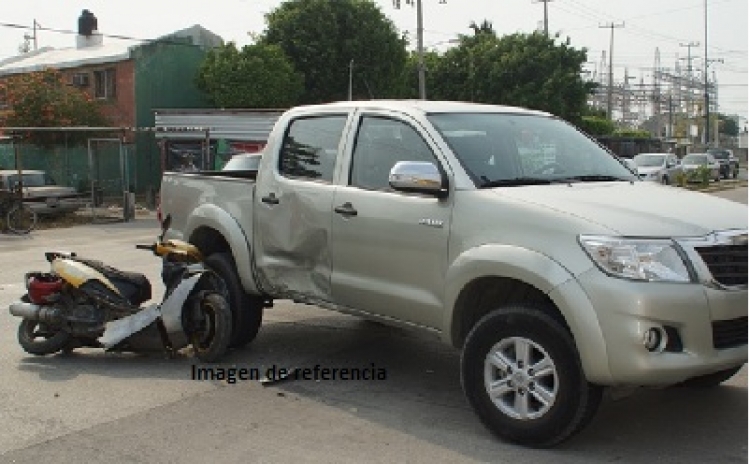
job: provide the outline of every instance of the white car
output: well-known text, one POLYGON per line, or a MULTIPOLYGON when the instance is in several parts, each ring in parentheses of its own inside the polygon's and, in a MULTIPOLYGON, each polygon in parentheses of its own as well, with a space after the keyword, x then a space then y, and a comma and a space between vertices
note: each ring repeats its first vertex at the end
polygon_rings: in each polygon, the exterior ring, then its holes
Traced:
POLYGON ((681 170, 680 163, 676 155, 668 153, 641 153, 633 158, 637 166, 637 174, 642 180, 659 182, 666 185, 673 184, 678 174, 681 170))
POLYGON ((689 181, 694 182, 700 182, 701 180, 699 175, 697 175, 696 171, 703 166, 708 167, 710 171, 709 174, 709 179, 713 180, 716 182, 720 181, 721 174, 720 173, 721 170, 719 162, 715 159, 713 155, 705 153, 701 154, 696 153, 686 155, 682 160, 682 168, 689 181))

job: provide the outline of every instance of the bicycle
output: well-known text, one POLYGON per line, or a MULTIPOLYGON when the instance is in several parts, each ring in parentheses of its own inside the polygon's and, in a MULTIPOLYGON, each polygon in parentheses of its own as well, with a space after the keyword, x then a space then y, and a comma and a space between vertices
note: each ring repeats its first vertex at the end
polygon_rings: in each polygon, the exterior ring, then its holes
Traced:
POLYGON ((37 221, 37 214, 27 205, 23 201, 21 197, 16 193, 6 191, 0 193, 0 218, 5 219, 5 227, 10 231, 17 234, 28 234, 36 227, 37 221))

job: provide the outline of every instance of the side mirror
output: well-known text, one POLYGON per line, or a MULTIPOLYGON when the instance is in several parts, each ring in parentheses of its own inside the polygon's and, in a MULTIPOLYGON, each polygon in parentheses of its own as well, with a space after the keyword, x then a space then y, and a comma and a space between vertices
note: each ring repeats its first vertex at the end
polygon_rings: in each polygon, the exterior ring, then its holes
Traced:
POLYGON ((444 177, 438 168, 432 163, 426 162, 402 161, 396 163, 391 170, 389 176, 389 184, 394 190, 406 192, 421 193, 435 196, 442 199, 448 195, 448 191, 444 177))

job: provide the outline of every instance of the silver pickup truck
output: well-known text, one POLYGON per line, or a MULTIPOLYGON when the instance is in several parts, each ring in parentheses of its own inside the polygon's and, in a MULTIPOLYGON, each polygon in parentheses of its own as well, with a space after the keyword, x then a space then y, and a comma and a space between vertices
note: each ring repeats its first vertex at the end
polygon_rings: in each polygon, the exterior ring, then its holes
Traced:
POLYGON ((747 207, 701 193, 640 181, 610 153, 570 125, 548 114, 516 108, 449 102, 411 101, 365 101, 298 107, 282 115, 272 132, 258 171, 180 174, 165 173, 161 189, 161 213, 173 216, 171 237, 188 240, 209 255, 207 261, 224 279, 234 313, 233 345, 241 346, 256 337, 264 309, 275 299, 291 299, 384 322, 422 328, 461 350, 461 380, 466 396, 485 426, 504 439, 530 446, 553 446, 582 429, 594 415, 605 387, 690 385, 715 387, 735 374, 747 362, 748 304, 747 207))

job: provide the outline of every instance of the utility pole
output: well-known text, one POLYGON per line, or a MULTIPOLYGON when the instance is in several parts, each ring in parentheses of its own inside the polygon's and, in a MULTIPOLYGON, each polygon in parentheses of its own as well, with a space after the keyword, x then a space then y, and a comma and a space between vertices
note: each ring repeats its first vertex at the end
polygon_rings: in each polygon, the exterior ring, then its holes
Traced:
POLYGON ((426 84, 424 56, 424 50, 423 37, 424 33, 423 24, 423 19, 422 0, 416 0, 417 10, 417 42, 418 64, 418 75, 419 97, 420 100, 426 100, 426 84))
POLYGON ((349 77, 348 96, 348 100, 352 102, 353 96, 353 70, 354 60, 352 59, 350 60, 349 69, 349 77))
POLYGON ((674 139, 674 131, 673 127, 674 123, 673 118, 673 105, 672 94, 671 89, 668 98, 669 111, 668 114, 668 127, 667 134, 668 140, 674 139))
POLYGON ((709 102, 708 69, 709 62, 708 53, 708 0, 704 0, 704 80, 704 95, 705 117, 704 142, 707 148, 710 143, 710 113, 709 102))
MULTIPOLYGON (((426 91, 425 62, 424 61, 424 38, 423 15, 422 0, 404 0, 406 4, 414 6, 416 2, 417 16, 417 46, 418 68, 418 73, 419 99, 423 100, 427 100, 426 91)), ((401 0, 393 0, 394 6, 396 9, 400 9, 401 5, 401 0)), ((447 0, 440 0, 439 4, 445 4, 447 0)))
POLYGON ((544 5, 544 32, 545 36, 549 36, 548 29, 548 3, 554 0, 535 0, 531 3, 543 3, 544 5))
MULTIPOLYGON (((687 66, 687 89, 688 93, 687 98, 687 119, 690 127, 688 130, 688 137, 692 140, 691 128, 693 127, 693 103, 694 90, 693 86, 692 61, 693 57, 691 53, 692 48, 700 45, 700 43, 692 41, 686 44, 680 42, 679 47, 685 47, 688 49, 687 66)), ((696 121, 698 119, 696 114, 696 121)))
POLYGON ((607 24, 598 26, 601 28, 610 28, 611 34, 610 40, 609 63, 609 73, 607 109, 607 118, 612 120, 613 94, 613 64, 614 42, 614 28, 624 28, 624 22, 617 24, 611 22, 607 24))
POLYGON ((33 23, 33 44, 35 52, 38 48, 37 33, 37 29, 41 28, 40 27, 40 25, 34 18, 33 23))

